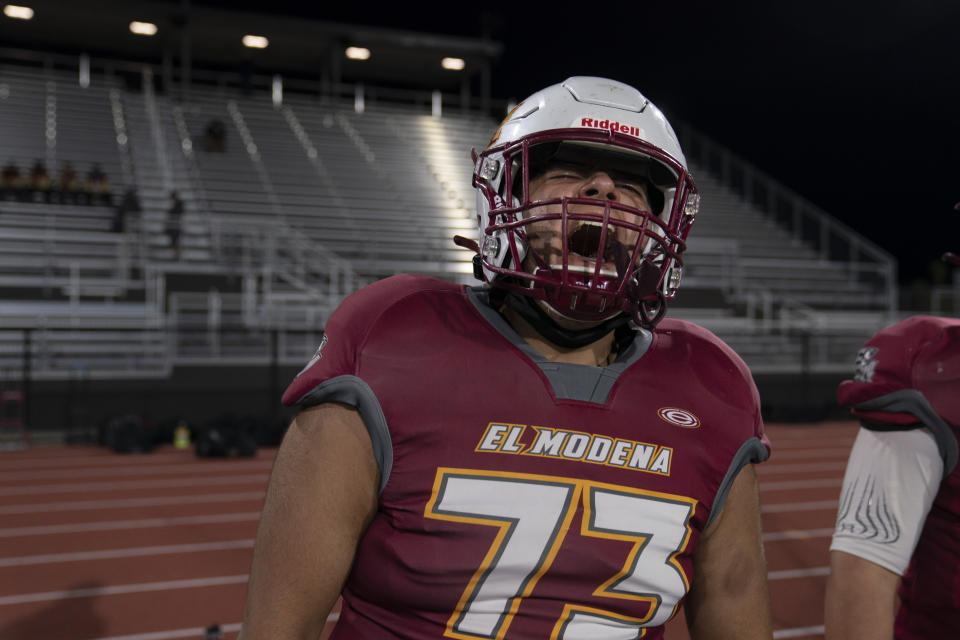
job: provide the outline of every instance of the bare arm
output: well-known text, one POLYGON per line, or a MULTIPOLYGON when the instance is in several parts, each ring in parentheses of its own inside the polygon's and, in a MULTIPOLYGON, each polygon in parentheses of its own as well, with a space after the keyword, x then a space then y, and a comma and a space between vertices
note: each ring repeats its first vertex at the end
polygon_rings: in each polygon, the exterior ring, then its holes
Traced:
POLYGON ((369 436, 359 414, 351 407, 330 403, 308 409, 300 413, 292 423, 278 453, 272 473, 256 540, 243 622, 243 640, 264 640, 276 638, 311 640, 318 638, 346 580, 358 542, 376 511, 379 474, 369 436))
POLYGON ((893 629, 897 603, 896 592, 900 578, 897 574, 870 561, 842 551, 831 551, 831 572, 827 582, 825 612, 826 640, 869 640, 893 638, 893 629))
POLYGON ((687 622, 693 640, 768 640, 772 638, 772 628, 765 562, 762 545, 756 475, 753 465, 748 465, 740 471, 731 488, 721 514, 704 533, 695 552, 693 585, 685 603, 687 622))

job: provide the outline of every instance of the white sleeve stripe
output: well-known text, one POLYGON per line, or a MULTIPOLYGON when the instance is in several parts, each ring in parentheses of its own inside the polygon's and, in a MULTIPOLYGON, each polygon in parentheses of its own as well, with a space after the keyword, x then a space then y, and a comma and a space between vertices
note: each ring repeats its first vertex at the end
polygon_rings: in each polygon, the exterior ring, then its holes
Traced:
POLYGON ((844 479, 837 519, 831 550, 840 550, 866 559, 902 575, 908 565, 926 517, 940 484, 943 462, 933 435, 927 428, 904 431, 872 431, 861 429, 852 450, 844 479))

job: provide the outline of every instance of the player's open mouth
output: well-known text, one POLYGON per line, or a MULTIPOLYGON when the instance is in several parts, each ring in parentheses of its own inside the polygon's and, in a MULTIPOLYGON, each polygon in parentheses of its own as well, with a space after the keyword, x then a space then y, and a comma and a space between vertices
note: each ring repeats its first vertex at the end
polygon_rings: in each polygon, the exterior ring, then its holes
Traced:
POLYGON ((578 222, 567 238, 568 256, 568 268, 573 271, 587 272, 592 273, 595 267, 595 263, 598 258, 604 260, 600 274, 613 277, 617 275, 615 265, 616 257, 626 249, 616 239, 616 230, 613 225, 607 225, 607 231, 601 256, 599 255, 601 248, 600 244, 603 231, 603 225, 597 222, 587 221, 578 222))

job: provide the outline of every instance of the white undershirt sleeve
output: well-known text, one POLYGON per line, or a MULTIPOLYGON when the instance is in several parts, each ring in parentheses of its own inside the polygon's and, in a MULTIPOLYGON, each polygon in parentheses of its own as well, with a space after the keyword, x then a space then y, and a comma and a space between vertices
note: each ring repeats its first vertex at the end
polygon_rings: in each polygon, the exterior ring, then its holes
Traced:
POLYGON ((861 427, 851 452, 843 482, 835 531, 830 549, 843 551, 865 559, 901 575, 907 567, 942 479, 943 463, 934 437, 927 428, 918 428, 902 431, 872 431, 861 427))

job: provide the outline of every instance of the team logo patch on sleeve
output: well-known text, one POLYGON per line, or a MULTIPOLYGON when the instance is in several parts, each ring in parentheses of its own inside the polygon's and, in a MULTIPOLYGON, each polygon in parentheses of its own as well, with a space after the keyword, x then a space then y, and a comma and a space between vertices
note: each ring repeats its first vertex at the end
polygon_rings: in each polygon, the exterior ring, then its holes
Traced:
POLYGON ((865 347, 859 350, 856 360, 854 380, 858 382, 873 382, 874 374, 879 361, 876 357, 879 350, 877 347, 865 347))
POLYGON ((664 421, 674 425, 689 429, 698 428, 701 424, 699 418, 690 412, 682 409, 670 407, 663 407, 658 410, 657 415, 664 421))

